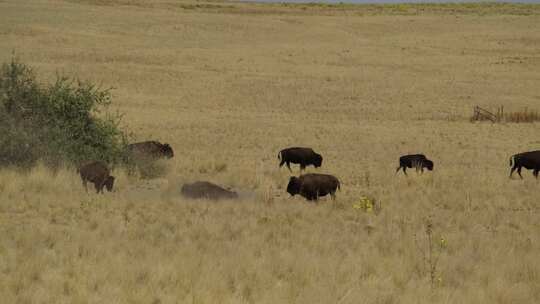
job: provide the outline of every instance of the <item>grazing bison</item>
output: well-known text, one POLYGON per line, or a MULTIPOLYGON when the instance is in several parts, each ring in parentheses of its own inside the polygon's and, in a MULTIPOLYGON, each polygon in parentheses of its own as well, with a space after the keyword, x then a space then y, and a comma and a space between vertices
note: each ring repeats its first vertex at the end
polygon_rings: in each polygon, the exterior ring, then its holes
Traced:
POLYGON ((396 170, 396 174, 401 169, 403 169, 404 174, 407 175, 406 168, 415 168, 418 173, 419 169, 423 174, 425 168, 432 172, 434 166, 432 161, 426 158, 426 156, 422 154, 413 154, 411 155, 407 155, 399 157, 399 166, 396 170))
POLYGON ((326 174, 316 174, 312 173, 310 174, 305 174, 298 177, 291 176, 287 188, 287 192, 292 196, 298 194, 310 201, 314 200, 316 201, 320 197, 330 194, 333 200, 335 199, 335 193, 337 189, 340 189, 340 181, 334 176, 326 174))
POLYGON ((127 150, 130 155, 128 156, 139 159, 140 158, 151 159, 166 158, 170 158, 174 157, 174 153, 172 149, 168 143, 162 144, 156 141, 143 141, 145 142, 140 142, 127 145, 127 150))
POLYGON ((522 178, 521 172, 522 166, 529 170, 533 170, 533 175, 538 179, 538 174, 540 170, 540 151, 536 150, 538 151, 533 151, 516 154, 510 157, 510 166, 512 167, 510 173, 510 179, 513 173, 517 168, 518 175, 522 178))
POLYGON ((235 192, 227 190, 219 186, 209 182, 203 181, 198 181, 191 184, 184 184, 181 189, 181 194, 187 198, 198 199, 208 199, 212 200, 229 199, 234 199, 238 198, 238 194, 235 192))
POLYGON ((97 161, 95 162, 89 163, 78 168, 82 181, 84 187, 88 192, 87 186, 87 182, 90 182, 94 184, 97 193, 103 193, 103 187, 105 186, 110 193, 113 188, 115 178, 110 175, 110 171, 104 163, 97 161))
POLYGON ((288 168, 292 172, 290 167, 290 163, 296 164, 300 164, 300 169, 304 170, 307 165, 312 165, 316 168, 321 167, 323 159, 321 155, 315 152, 310 148, 296 147, 292 147, 281 150, 278 154, 278 158, 281 161, 279 165, 281 168, 285 162, 288 168))

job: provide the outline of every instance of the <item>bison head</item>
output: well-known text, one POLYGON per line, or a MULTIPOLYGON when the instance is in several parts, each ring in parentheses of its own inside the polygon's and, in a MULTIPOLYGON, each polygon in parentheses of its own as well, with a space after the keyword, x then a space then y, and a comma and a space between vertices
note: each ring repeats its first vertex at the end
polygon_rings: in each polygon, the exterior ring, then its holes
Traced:
POLYGON ((321 167, 323 159, 321 155, 316 153, 315 152, 314 161, 314 165, 316 168, 321 167))
POLYGON ((425 160, 424 163, 426 168, 430 171, 432 171, 434 166, 433 162, 430 160, 425 160))
POLYGON ((293 196, 300 193, 301 183, 300 179, 297 177, 291 176, 289 182, 287 186, 287 192, 292 196, 293 196))
POLYGON ((174 157, 174 153, 170 145, 165 143, 166 144, 161 145, 161 153, 167 157, 167 158, 171 158, 174 157))
POLYGON ((113 176, 108 176, 104 183, 105 186, 108 191, 110 192, 112 191, 115 179, 115 177, 113 176))

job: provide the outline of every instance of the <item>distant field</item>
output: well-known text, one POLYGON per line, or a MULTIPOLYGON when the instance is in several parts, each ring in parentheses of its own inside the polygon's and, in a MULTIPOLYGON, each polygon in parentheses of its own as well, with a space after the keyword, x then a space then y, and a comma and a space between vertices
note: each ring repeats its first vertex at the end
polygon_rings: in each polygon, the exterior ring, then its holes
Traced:
POLYGON ((3 303, 506 303, 540 303, 540 184, 525 170, 524 180, 508 179, 510 155, 540 148, 539 123, 470 123, 474 105, 490 109, 504 106, 506 111, 540 110, 540 5, 491 4, 399 5, 250 4, 233 2, 106 0, 69 1, 53 0, 32 1, 0 0, 0 63, 10 60, 13 53, 36 69, 43 81, 52 81, 58 72, 114 87, 113 110, 124 113, 123 125, 139 140, 154 139, 169 143, 176 151, 163 178, 144 180, 129 177, 118 168, 116 192, 99 195, 85 193, 74 170, 67 168, 55 173, 41 166, 29 172, 0 169, 0 295, 3 303), (324 155, 323 168, 308 171, 335 174, 343 184, 335 202, 326 197, 317 205, 286 195, 285 188, 290 175, 286 168, 278 168, 277 151, 288 146, 310 146, 324 155), (183 181, 210 180, 242 192, 242 200, 233 202, 186 201, 178 194, 183 181), (435 170, 424 174, 394 175, 399 155, 423 152, 435 162, 435 170), (353 207, 363 195, 376 199, 374 210, 353 207))

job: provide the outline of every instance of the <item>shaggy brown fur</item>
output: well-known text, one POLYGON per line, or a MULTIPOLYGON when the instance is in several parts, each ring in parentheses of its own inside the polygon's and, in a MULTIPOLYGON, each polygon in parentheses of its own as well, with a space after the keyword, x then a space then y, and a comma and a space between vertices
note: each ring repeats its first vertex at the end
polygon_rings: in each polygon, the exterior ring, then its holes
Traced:
POLYGON ((332 199, 335 199, 335 193, 337 189, 340 189, 340 183, 338 179, 334 176, 326 174, 316 174, 313 173, 309 174, 305 174, 298 177, 292 176, 289 181, 287 188, 288 193, 293 196, 299 194, 308 200, 318 200, 319 197, 329 194, 331 195, 332 199))
POLYGON ((88 192, 87 182, 90 182, 94 184, 97 193, 103 193, 103 187, 105 186, 110 193, 113 189, 114 181, 114 177, 110 175, 110 171, 106 165, 102 162, 97 161, 95 162, 89 163, 82 166, 78 169, 82 180, 83 185, 88 192))

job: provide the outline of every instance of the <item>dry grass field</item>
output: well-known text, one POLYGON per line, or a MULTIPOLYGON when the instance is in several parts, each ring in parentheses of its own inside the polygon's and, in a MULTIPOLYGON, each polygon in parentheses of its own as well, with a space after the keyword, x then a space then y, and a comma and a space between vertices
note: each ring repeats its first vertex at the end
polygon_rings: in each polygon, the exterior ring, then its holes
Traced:
POLYGON ((39 165, 30 172, 0 169, 0 294, 2 303, 472 303, 540 303, 540 184, 525 170, 523 180, 508 178, 510 154, 540 148, 539 123, 470 123, 474 105, 495 109, 503 105, 507 111, 540 110, 540 5, 429 5, 351 6, 252 4, 230 2, 106 0, 36 1, 0 0, 0 62, 9 61, 13 53, 35 68, 42 81, 53 81, 57 72, 115 87, 113 110, 125 113, 123 124, 138 140, 155 139, 171 144, 175 151, 163 177, 144 181, 116 169, 117 184, 114 193, 85 193, 73 168, 53 172, 39 165), (343 184, 335 202, 325 197, 316 205, 297 197, 289 198, 285 189, 290 174, 286 168, 278 168, 277 151, 288 146, 310 146, 324 155, 323 168, 307 170, 335 174, 343 184), (214 181, 241 191, 242 200, 227 202, 189 201, 179 197, 181 183, 199 179, 214 181), (435 171, 422 174, 394 175, 399 155, 422 152, 435 161, 435 171), (375 209, 353 208, 363 195, 376 200, 375 209))

